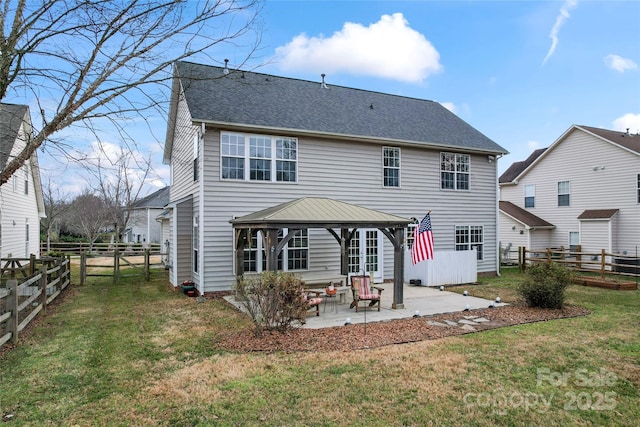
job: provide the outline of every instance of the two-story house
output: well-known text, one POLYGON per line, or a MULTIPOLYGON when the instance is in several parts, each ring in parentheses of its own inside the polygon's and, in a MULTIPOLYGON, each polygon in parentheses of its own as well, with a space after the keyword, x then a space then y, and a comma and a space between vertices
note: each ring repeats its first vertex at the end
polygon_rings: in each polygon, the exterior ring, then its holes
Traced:
MULTIPOLYGON (((178 61, 175 66, 164 158, 171 167, 169 215, 170 279, 175 286, 186 280, 193 280, 201 292, 231 290, 235 280, 234 233, 230 221, 271 207, 307 197, 325 198, 401 217, 420 219, 430 210, 436 250, 477 250, 478 273, 495 273, 498 268, 497 245, 497 158, 507 151, 437 102, 332 85, 323 78, 315 82, 178 61)), ((341 271, 341 253, 332 234, 322 229, 299 229, 287 244, 278 260, 279 269, 300 272, 341 271)), ((374 275, 375 280, 393 280, 394 248, 379 229, 363 229, 355 231, 349 247, 349 272, 365 271, 374 275)), ((244 250, 244 272, 258 272, 266 269, 265 238, 253 232, 244 250)))
MULTIPOLYGON (((26 161, 20 170, 16 171, 6 183, 0 187, 0 258, 27 258, 32 254, 39 255, 40 239, 40 219, 44 217, 45 213, 40 174, 36 152, 26 161)), ((0 163, 5 166, 10 159, 18 155, 29 141, 32 134, 31 120, 28 106, 1 103, 0 108, 0 163)))
POLYGON ((167 186, 150 194, 134 203, 131 208, 129 213, 130 217, 124 235, 124 242, 129 243, 162 243, 162 230, 161 223, 157 221, 157 217, 164 211, 164 207, 169 203, 169 187, 167 186))
POLYGON ((603 249, 610 253, 634 255, 640 244, 640 135, 574 124, 547 148, 534 151, 526 160, 514 163, 499 177, 500 199, 500 228, 499 235, 502 247, 519 246, 535 249, 582 246, 582 252, 595 253, 603 249))

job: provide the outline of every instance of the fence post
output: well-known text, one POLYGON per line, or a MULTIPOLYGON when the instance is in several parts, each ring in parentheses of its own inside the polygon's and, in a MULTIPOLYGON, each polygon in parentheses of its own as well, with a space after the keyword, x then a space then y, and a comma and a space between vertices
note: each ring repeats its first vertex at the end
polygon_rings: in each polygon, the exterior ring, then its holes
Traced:
POLYGON ((119 284, 120 267, 119 262, 120 257, 119 256, 119 250, 117 246, 114 251, 114 276, 113 281, 115 285, 119 284))
POLYGON ((576 245, 576 250, 578 253, 576 254, 576 258, 578 269, 582 270, 582 249, 581 245, 576 245))
POLYGON ((605 272, 605 253, 606 255, 605 249, 602 249, 601 252, 601 274, 602 278, 604 278, 605 272))
POLYGON ((39 282, 39 286, 41 291, 40 299, 41 297, 41 303, 43 307, 43 313, 46 312, 47 302, 47 286, 48 282, 47 273, 47 269, 46 265, 43 265, 41 269, 41 277, 39 282))
POLYGON ((36 259, 35 254, 31 254, 30 257, 30 277, 34 275, 35 275, 36 269, 36 259))
POLYGON ((145 249, 144 258, 144 266, 145 281, 149 281, 150 279, 150 251, 147 247, 147 249, 145 249))
POLYGON ((80 284, 82 287, 85 283, 86 273, 86 254, 84 250, 81 250, 80 255, 80 284))
POLYGON ((11 340, 13 344, 17 344, 18 340, 18 328, 19 324, 18 309, 18 294, 17 290, 18 284, 17 280, 13 279, 7 280, 7 286, 10 293, 7 297, 7 309, 11 312, 11 316, 8 320, 7 326, 8 330, 13 335, 11 340))

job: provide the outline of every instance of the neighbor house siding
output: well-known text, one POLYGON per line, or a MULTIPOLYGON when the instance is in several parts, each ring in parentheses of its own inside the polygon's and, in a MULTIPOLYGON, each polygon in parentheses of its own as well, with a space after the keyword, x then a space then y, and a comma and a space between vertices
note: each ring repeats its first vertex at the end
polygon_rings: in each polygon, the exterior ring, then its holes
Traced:
MULTIPOLYGON (((34 174, 35 163, 29 160, 28 190, 25 195, 24 166, 16 171, 13 176, 7 184, 0 186, 0 208, 2 237, 1 242, 1 257, 28 258, 31 254, 39 255, 40 220, 36 198, 36 192, 34 174), (18 180, 14 190, 11 180, 18 180), (27 225, 28 225, 29 239, 27 243, 26 238, 27 225)), ((21 128, 11 152, 10 158, 16 156, 25 146, 24 128, 21 128)))
MULTIPOLYGON (((549 244, 554 247, 569 246, 569 231, 579 231, 580 225, 577 217, 586 209, 620 209, 617 220, 618 231, 612 250, 635 253, 635 247, 640 244, 640 206, 637 202, 637 175, 640 168, 640 156, 575 128, 561 141, 547 151, 537 164, 519 179, 517 185, 501 186, 501 199, 511 201, 519 206, 524 206, 523 194, 525 184, 536 184, 536 207, 526 209, 556 226, 549 244), (558 181, 570 181, 570 206, 558 207, 557 194, 558 181)), ((589 241, 601 248, 607 249, 607 242, 603 240, 599 246, 590 236, 589 241)), ((584 241, 586 230, 583 230, 580 238, 584 241)))
MULTIPOLYGON (((233 272, 233 232, 228 220, 301 197, 326 197, 401 216, 421 218, 431 209, 436 250, 454 250, 456 225, 479 225, 484 227, 484 259, 478 263, 478 271, 495 271, 496 261, 496 173, 495 164, 487 163, 487 155, 471 155, 470 191, 440 190, 440 150, 427 150, 401 145, 401 172, 399 188, 384 188, 382 177, 382 145, 324 139, 298 138, 298 181, 294 183, 220 181, 220 129, 207 129, 205 134, 203 176, 203 204, 201 226, 204 231, 203 242, 205 291, 229 289, 235 280, 233 272)), ((326 230, 309 229, 309 271, 322 270, 338 271, 340 267, 339 244, 326 230)), ((393 250, 388 238, 384 237, 384 279, 393 278, 393 250)))

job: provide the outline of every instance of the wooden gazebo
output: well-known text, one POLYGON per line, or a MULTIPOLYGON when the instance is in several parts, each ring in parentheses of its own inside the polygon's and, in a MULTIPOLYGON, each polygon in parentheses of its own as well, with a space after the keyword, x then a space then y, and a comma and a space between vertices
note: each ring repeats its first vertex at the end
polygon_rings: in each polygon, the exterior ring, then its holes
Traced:
POLYGON ((394 286, 392 307, 396 309, 403 308, 404 250, 405 229, 412 220, 332 199, 324 198, 305 197, 271 207, 230 221, 234 230, 236 270, 236 280, 240 280, 244 274, 244 249, 248 242, 249 230, 260 230, 263 236, 267 269, 276 272, 278 256, 288 242, 299 229, 323 228, 333 235, 340 246, 341 256, 341 274, 348 275, 348 249, 357 229, 374 228, 379 230, 392 242, 394 249, 394 286), (278 232, 285 227, 289 232, 278 242, 278 232))

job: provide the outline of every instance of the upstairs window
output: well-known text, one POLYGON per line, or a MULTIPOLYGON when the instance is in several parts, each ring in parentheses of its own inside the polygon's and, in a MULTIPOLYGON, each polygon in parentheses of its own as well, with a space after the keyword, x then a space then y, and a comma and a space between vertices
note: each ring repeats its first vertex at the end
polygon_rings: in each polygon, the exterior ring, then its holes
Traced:
POLYGON ((197 133, 194 135, 193 148, 194 152, 193 153, 193 180, 196 181, 198 180, 198 166, 199 144, 199 136, 197 133))
POLYGON ((293 138, 231 133, 221 133, 221 179, 228 180, 260 181, 267 182, 297 182, 297 139, 293 138))
POLYGON ((441 180, 441 189, 460 190, 469 190, 470 162, 470 156, 466 154, 446 153, 442 152, 441 155, 441 172, 440 176, 441 180))
POLYGON ((570 206, 570 181, 559 181, 558 184, 558 206, 570 206))
POLYGON ((535 206, 535 185, 525 185, 524 190, 525 194, 524 195, 524 207, 527 208, 534 208, 535 206))
POLYGON ((400 149, 396 147, 383 147, 383 187, 400 187, 400 149))

